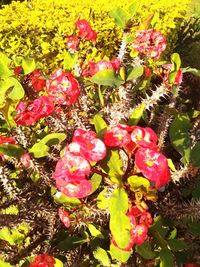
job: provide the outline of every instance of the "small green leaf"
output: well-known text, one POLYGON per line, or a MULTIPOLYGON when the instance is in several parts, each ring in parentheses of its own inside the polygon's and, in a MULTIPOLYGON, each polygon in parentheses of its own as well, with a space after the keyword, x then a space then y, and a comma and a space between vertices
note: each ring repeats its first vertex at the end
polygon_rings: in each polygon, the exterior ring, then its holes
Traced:
POLYGON ((160 267, 174 267, 174 257, 171 251, 167 248, 163 248, 160 252, 160 267))
POLYGON ((190 119, 188 115, 186 114, 179 114, 174 120, 171 125, 169 133, 171 142, 175 149, 182 155, 184 160, 188 163, 189 161, 191 149, 191 145, 189 136, 188 132, 190 127, 190 119))
POLYGON ((68 206, 73 207, 77 206, 81 204, 81 201, 79 199, 71 197, 68 197, 62 193, 58 191, 57 191, 55 187, 52 187, 51 189, 51 193, 54 199, 57 203, 62 204, 65 206, 68 206))
POLYGON ((188 68, 183 68, 182 71, 184 73, 188 72, 193 74, 194 75, 199 76, 200 78, 200 70, 199 70, 195 68, 186 67, 188 68))
POLYGON ((89 239, 84 237, 80 237, 73 236, 69 237, 68 237, 64 240, 58 243, 57 247, 61 250, 64 251, 72 250, 75 249, 81 245, 89 241, 89 239))
POLYGON ((22 59, 22 67, 24 71, 24 73, 25 75, 30 73, 34 71, 36 67, 35 60, 31 58, 27 57, 26 57, 22 59))
POLYGON ((102 180, 102 176, 98 174, 94 173, 96 174, 93 174, 90 180, 90 181, 92 185, 92 190, 89 195, 93 194, 99 187, 99 184, 100 186, 102 180))
POLYGON ((66 138, 66 134, 62 133, 52 133, 50 134, 49 134, 42 139, 39 143, 42 143, 48 146, 49 146, 62 143, 66 138))
POLYGON ((140 65, 137 66, 131 69, 127 75, 127 81, 131 80, 135 80, 143 75, 144 67, 140 65))
POLYGON ((130 19, 131 18, 135 15, 139 8, 140 4, 141 3, 137 0, 135 0, 135 2, 134 0, 130 6, 129 5, 128 11, 130 15, 130 19))
POLYGON ((13 267, 15 266, 8 264, 10 263, 4 262, 1 258, 0 261, 0 266, 3 267, 13 267))
POLYGON ((198 141, 192 149, 191 151, 190 160, 194 166, 199 167, 200 167, 200 141, 198 141))
POLYGON ((71 71, 74 67, 76 63, 78 58, 78 54, 77 53, 73 54, 69 52, 66 52, 66 54, 64 58, 64 63, 63 63, 65 71, 66 70, 71 71))
POLYGON ((107 188, 103 188, 105 189, 101 191, 97 197, 97 206, 99 209, 103 209, 103 210, 108 208, 108 202, 109 202, 107 194, 107 188))
POLYGON ((7 227, 3 227, 5 228, 0 229, 0 239, 3 240, 7 241, 10 245, 14 245, 15 244, 13 239, 12 236, 10 229, 7 227))
POLYGON ((141 118, 145 109, 145 105, 143 104, 139 105, 136 109, 134 109, 131 115, 130 116, 128 123, 130 125, 137 125, 137 124, 141 118))
MULTIPOLYGON (((175 67, 174 71, 175 69, 176 71, 180 69, 181 65, 181 61, 180 57, 178 53, 173 53, 171 56, 171 60, 172 64, 176 65, 175 66, 175 67)), ((173 69, 171 70, 173 71, 173 69)))
POLYGON ((124 81, 121 78, 117 77, 114 71, 110 69, 106 69, 101 71, 100 71, 93 76, 89 79, 90 81, 99 85, 103 85, 107 86, 116 87, 120 86, 124 81))
POLYGON ((1 144, 0 147, 0 153, 1 153, 8 156, 13 157, 18 157, 18 158, 22 156, 25 152, 23 148, 22 147, 18 145, 8 144, 1 144))
POLYGON ((93 237, 97 237, 103 239, 104 239, 104 237, 102 233, 92 224, 88 224, 88 228, 90 232, 90 233, 93 237))
POLYGON ((175 252, 177 251, 186 250, 188 248, 186 243, 182 240, 174 239, 170 239, 169 241, 168 239, 168 244, 171 250, 175 252))
POLYGON ((54 258, 56 262, 53 267, 63 267, 64 265, 63 264, 59 259, 55 258, 54 258))
POLYGON ((109 267, 110 265, 110 260, 106 251, 100 247, 97 247, 97 248, 93 253, 94 258, 98 260, 102 265, 102 266, 106 266, 104 267, 108 266, 109 267))
POLYGON ((145 190, 144 189, 146 190, 144 191, 148 191, 149 186, 150 188, 150 184, 149 180, 143 177, 138 176, 134 175, 135 176, 130 176, 128 179, 128 183, 130 184, 131 190, 135 192, 136 191, 139 189, 145 190))
POLYGON ((11 70, 10 71, 9 66, 11 61, 5 54, 1 53, 0 54, 0 77, 3 78, 9 77, 13 74, 11 70))
POLYGON ((35 144, 34 144, 30 150, 29 148, 29 151, 31 154, 32 152, 35 158, 39 158, 44 157, 48 155, 49 147, 46 145, 40 142, 35 144))
POLYGON ((156 253, 152 250, 150 242, 146 242, 141 245, 136 245, 136 253, 137 253, 145 259, 150 260, 155 258, 156 257, 156 253))
POLYGON ((127 261, 131 255, 131 252, 129 252, 123 251, 111 244, 110 247, 110 251, 109 251, 113 260, 115 260, 115 259, 119 261, 120 262, 124 263, 127 262, 127 261))
POLYGON ((95 130, 99 138, 102 138, 107 128, 107 125, 105 121, 99 113, 97 114, 93 117, 92 123, 93 121, 95 128, 95 130))
POLYGON ((114 7, 109 13, 109 15, 115 19, 116 24, 122 28, 122 29, 125 28, 126 25, 130 17, 122 8, 118 7, 114 7))
POLYGON ((175 228, 171 231, 169 236, 168 239, 175 239, 177 235, 177 229, 174 227, 175 228))
POLYGON ((167 159, 169 168, 174 172, 176 171, 175 165, 174 164, 172 160, 173 159, 167 159))
POLYGON ((192 223, 191 223, 188 225, 190 230, 192 233, 193 234, 197 236, 200 236, 200 222, 194 222, 192 223))

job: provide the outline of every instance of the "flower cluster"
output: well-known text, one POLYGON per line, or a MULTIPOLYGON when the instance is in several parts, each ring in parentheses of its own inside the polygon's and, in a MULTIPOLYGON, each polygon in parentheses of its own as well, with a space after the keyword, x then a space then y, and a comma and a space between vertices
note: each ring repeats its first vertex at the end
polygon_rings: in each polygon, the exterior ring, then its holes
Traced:
POLYGON ((52 267, 54 266, 56 262, 54 258, 46 254, 39 254, 41 255, 37 255, 35 259, 29 266, 30 267, 52 267))
POLYGON ((132 45, 133 49, 140 52, 140 53, 145 54, 147 58, 152 58, 159 59, 162 52, 165 50, 166 46, 166 40, 165 38, 160 32, 153 29, 150 29, 146 30, 138 31, 136 34, 136 38, 133 44, 132 45))
POLYGON ((123 147, 128 152, 130 156, 135 155, 135 172, 141 172, 147 179, 151 181, 154 186, 158 189, 167 184, 170 179, 170 173, 167 160, 165 156, 159 152, 156 144, 158 139, 156 133, 152 129, 147 127, 143 128, 138 126, 130 126, 119 124, 105 132, 104 137, 104 141, 107 146, 116 147, 123 147))
POLYGON ((96 134, 92 131, 88 131, 81 129, 77 129, 74 133, 74 135, 71 143, 66 146, 64 154, 58 161, 56 167, 53 177, 55 179, 56 185, 59 190, 66 195, 70 197, 82 198, 86 196, 91 192, 92 186, 90 181, 85 178, 89 175, 91 169, 90 162, 97 162, 101 160, 105 157, 106 153, 106 148, 104 144, 101 140, 97 138, 96 134))
POLYGON ((129 218, 131 224, 131 228, 130 232, 131 238, 129 245, 125 248, 120 248, 117 244, 115 240, 112 240, 113 245, 117 247, 121 250, 126 251, 131 251, 132 247, 135 245, 139 245, 143 244, 147 237, 148 229, 150 224, 151 226, 152 222, 152 218, 151 214, 141 207, 134 206, 130 208, 128 213, 127 215, 129 218))

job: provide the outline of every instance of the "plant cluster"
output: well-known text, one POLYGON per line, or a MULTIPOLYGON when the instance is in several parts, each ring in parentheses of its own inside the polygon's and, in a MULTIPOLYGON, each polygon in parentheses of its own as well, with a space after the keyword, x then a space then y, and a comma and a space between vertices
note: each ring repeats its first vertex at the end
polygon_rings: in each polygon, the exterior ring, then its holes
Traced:
POLYGON ((188 72, 199 74, 198 69, 182 68, 179 53, 172 53, 167 60, 162 57, 167 47, 167 37, 151 26, 155 16, 148 17, 137 27, 127 27, 139 8, 135 1, 129 9, 129 14, 119 7, 113 9, 110 14, 123 33, 121 42, 115 55, 85 60, 82 56, 83 43, 87 42, 98 50, 98 31, 84 18, 78 18, 74 23, 73 33, 66 33, 65 58, 62 66, 53 70, 39 64, 33 58, 27 57, 11 60, 4 54, 0 54, 0 182, 1 189, 0 202, 1 209, 0 226, 0 265, 7 267, 15 266, 19 267, 106 266, 184 266, 198 266, 200 245, 199 219, 200 195, 199 169, 200 165, 200 113, 184 95, 184 75, 188 72))

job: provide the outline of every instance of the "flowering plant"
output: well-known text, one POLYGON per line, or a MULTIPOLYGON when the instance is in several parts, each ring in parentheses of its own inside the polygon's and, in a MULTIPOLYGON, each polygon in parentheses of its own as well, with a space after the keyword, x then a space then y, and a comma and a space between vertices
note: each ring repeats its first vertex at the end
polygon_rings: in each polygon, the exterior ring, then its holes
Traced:
MULTIPOLYGON (((196 179, 200 163, 198 138, 195 134, 195 127, 191 127, 193 120, 199 125, 199 115, 189 113, 190 108, 181 93, 185 69, 181 68, 180 54, 174 53, 167 58, 164 54, 167 44, 165 36, 152 27, 152 18, 145 21, 135 33, 126 27, 131 19, 122 9, 114 9, 112 16, 124 31, 123 41, 119 47, 119 53, 111 58, 103 57, 97 61, 85 62, 79 55, 81 38, 93 43, 94 47, 98 36, 86 19, 79 19, 75 22, 73 35, 67 36, 66 47, 67 61, 62 62, 62 68, 54 70, 42 70, 41 66, 31 58, 23 58, 19 65, 2 54, 0 56, 0 84, 1 88, 0 111, 0 180, 3 189, 1 203, 4 226, 0 231, 0 239, 4 240, 7 254, 2 254, 2 262, 8 262, 14 266, 27 266, 62 267, 65 262, 71 266, 119 266, 130 263, 131 266, 172 266, 197 260, 196 252, 190 257, 189 240, 184 236, 182 217, 185 221, 184 225, 185 229, 195 232, 196 222, 187 221, 189 215, 183 205, 176 210, 171 202, 179 189, 178 199, 191 198, 196 192, 194 188, 185 197, 177 182, 186 176, 196 179), (188 254, 188 258, 181 262, 180 257, 184 254, 188 254)), ((131 12, 137 12, 137 6, 132 7, 131 12)))

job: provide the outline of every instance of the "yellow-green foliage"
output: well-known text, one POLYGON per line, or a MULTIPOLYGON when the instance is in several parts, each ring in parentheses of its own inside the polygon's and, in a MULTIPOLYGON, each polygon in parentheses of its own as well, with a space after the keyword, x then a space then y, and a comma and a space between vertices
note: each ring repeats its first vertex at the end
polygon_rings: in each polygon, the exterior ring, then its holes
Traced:
MULTIPOLYGON (((89 20, 93 28, 98 34, 97 45, 97 49, 89 42, 85 42, 81 44, 85 51, 81 58, 88 60, 102 57, 106 55, 110 57, 114 56, 120 41, 122 34, 122 30, 116 26, 113 19, 108 16, 108 12, 115 6, 120 6, 127 10, 131 2, 130 0, 90 0, 86 1, 82 0, 31 0, 33 1, 15 2, 6 6, 0 11, 0 50, 13 58, 17 56, 33 56, 39 62, 47 64, 49 69, 59 65, 66 53, 66 36, 73 34, 74 28, 74 22, 79 18, 89 20)), ((191 0, 140 0, 140 7, 136 16, 135 21, 141 22, 155 12, 157 17, 155 27, 163 32, 164 34, 169 36, 171 32, 183 19, 189 4, 191 0)))

